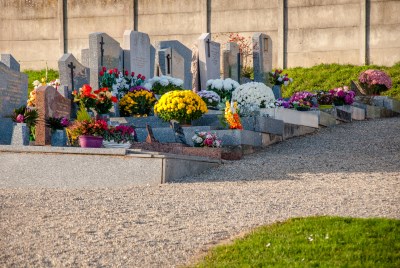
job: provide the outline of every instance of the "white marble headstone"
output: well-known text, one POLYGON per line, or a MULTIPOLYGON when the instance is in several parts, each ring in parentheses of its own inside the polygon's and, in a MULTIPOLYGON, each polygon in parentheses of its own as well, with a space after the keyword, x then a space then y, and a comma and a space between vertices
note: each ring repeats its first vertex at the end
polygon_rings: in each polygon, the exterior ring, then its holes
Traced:
POLYGON ((150 61, 151 61, 150 50, 150 39, 148 34, 140 32, 129 30, 125 30, 123 38, 123 47, 124 51, 129 51, 129 56, 124 58, 127 59, 128 57, 128 62, 126 66, 130 66, 129 72, 135 72, 136 76, 138 74, 144 75, 146 78, 150 78, 151 74, 150 70, 151 66, 150 61))

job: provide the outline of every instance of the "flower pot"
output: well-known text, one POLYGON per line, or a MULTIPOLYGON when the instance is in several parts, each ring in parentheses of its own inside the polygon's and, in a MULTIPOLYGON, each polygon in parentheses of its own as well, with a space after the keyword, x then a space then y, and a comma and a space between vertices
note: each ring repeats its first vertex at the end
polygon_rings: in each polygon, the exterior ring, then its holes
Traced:
POLYGON ((14 123, 13 128, 12 138, 11 141, 11 145, 21 145, 25 146, 29 145, 29 129, 26 123, 14 123))
POLYGON ((79 136, 79 141, 80 147, 85 148, 101 148, 102 146, 103 141, 103 137, 96 136, 82 135, 83 136, 79 136))
POLYGON ((51 146, 55 146, 62 147, 66 146, 67 142, 67 137, 66 132, 63 128, 63 130, 57 130, 51 133, 51 146))
POLYGON ((282 98, 282 94, 281 85, 274 85, 272 88, 273 93, 275 97, 275 99, 282 98))

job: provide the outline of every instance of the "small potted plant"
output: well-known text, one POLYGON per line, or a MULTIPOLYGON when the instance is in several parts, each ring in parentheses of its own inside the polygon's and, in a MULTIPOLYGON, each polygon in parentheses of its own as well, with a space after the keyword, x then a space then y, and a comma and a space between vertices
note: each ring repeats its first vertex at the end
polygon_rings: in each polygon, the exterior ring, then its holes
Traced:
POLYGON ((183 80, 176 78, 168 76, 156 76, 146 81, 144 85, 144 87, 150 90, 156 94, 158 98, 162 95, 168 92, 178 90, 182 90, 183 88, 183 80))
POLYGON ((333 104, 333 95, 328 92, 320 91, 318 91, 316 95, 317 101, 318 101, 319 109, 328 109, 332 108, 333 104))
POLYGON ((255 105, 259 107, 259 108, 274 107, 275 98, 271 88, 267 87, 265 84, 256 82, 252 82, 241 85, 234 90, 232 94, 232 100, 238 103, 240 110, 241 106, 250 105, 255 105))
POLYGON ((104 139, 103 143, 104 147, 109 148, 130 148, 131 144, 135 141, 137 141, 137 138, 136 133, 134 127, 130 126, 121 125, 117 126, 111 126, 105 131, 104 135, 104 139))
POLYGON ((222 141, 218 139, 216 133, 206 132, 202 132, 196 131, 194 136, 192 138, 192 142, 193 140, 194 147, 207 147, 220 148, 222 145, 222 141))
POLYGON ((67 142, 67 137, 66 133, 65 128, 69 126, 70 123, 67 117, 50 117, 45 120, 46 124, 46 126, 50 128, 51 130, 51 145, 54 146, 59 146, 61 147, 66 146, 67 142))
POLYGON ((270 72, 269 75, 269 81, 272 86, 273 84, 273 86, 272 90, 276 99, 281 98, 282 96, 282 92, 281 87, 282 85, 287 86, 294 81, 293 80, 293 79, 288 77, 288 74, 282 74, 283 70, 277 69, 273 72, 270 72))
POLYGON ((221 99, 219 95, 215 92, 213 91, 209 91, 203 90, 196 93, 203 99, 203 100, 207 105, 208 107, 212 109, 216 107, 220 103, 221 99))
POLYGON ((291 103, 292 107, 299 111, 307 111, 311 109, 311 108, 318 107, 318 102, 315 94, 305 91, 301 91, 303 92, 297 92, 293 94, 289 100, 289 103, 291 103))
POLYGON ((165 121, 176 120, 183 125, 192 123, 191 121, 199 118, 208 111, 206 103, 201 99, 199 95, 190 90, 176 90, 168 92, 161 96, 161 97, 154 107, 154 111, 156 115, 165 121))
POLYGON ((392 81, 390 77, 384 72, 379 70, 370 69, 361 73, 358 78, 361 85, 365 91, 366 95, 380 95, 380 93, 389 89, 392 87, 392 81))
POLYGON ((120 116, 147 116, 152 113, 152 109, 156 101, 157 101, 152 91, 148 90, 148 89, 141 86, 137 86, 130 89, 128 93, 122 97, 119 103, 120 116))
POLYGON ((238 104, 239 103, 235 102, 231 105, 227 100, 225 108, 224 118, 229 127, 229 129, 237 129, 241 130, 243 129, 238 111, 238 104))
POLYGON ((38 118, 38 114, 37 110, 28 108, 26 106, 22 106, 14 110, 13 113, 10 117, 14 123, 12 139, 11 144, 14 145, 29 145, 29 142, 35 140, 35 126, 37 122, 38 118))
POLYGON ((347 86, 343 86, 345 87, 341 87, 330 90, 329 92, 332 96, 333 100, 333 103, 335 106, 350 105, 354 102, 355 92, 351 90, 349 90, 347 86))
POLYGON ((207 89, 208 91, 212 91, 216 93, 220 96, 220 100, 225 104, 226 101, 231 101, 232 97, 232 93, 236 88, 240 86, 240 84, 236 81, 230 78, 226 78, 228 79, 211 79, 207 81, 206 86, 207 84, 207 89))

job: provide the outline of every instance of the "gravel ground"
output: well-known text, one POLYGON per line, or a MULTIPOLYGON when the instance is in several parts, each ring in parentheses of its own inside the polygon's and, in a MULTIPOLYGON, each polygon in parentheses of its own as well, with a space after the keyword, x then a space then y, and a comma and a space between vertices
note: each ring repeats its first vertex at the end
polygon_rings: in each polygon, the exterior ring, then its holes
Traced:
POLYGON ((316 215, 335 215, 359 217, 377 217, 400 218, 400 117, 388 119, 358 122, 320 130, 317 134, 293 139, 269 147, 239 161, 227 162, 220 167, 197 176, 185 178, 174 183, 157 186, 147 186, 105 189, 0 189, 0 267, 79 267, 84 266, 107 267, 173 267, 188 263, 211 246, 258 226, 294 217, 316 215))

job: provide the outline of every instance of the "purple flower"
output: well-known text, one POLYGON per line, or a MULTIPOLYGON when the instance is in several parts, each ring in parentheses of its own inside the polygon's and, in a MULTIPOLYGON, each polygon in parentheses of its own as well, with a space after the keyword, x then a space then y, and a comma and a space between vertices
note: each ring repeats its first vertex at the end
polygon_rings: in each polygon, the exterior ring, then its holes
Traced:
POLYGON ((70 122, 69 121, 66 117, 62 117, 62 118, 60 122, 63 127, 65 127, 69 126, 70 122))
POLYGON ((290 108, 290 102, 287 101, 283 101, 282 104, 283 107, 286 108, 290 108))
POLYGON ((16 118, 16 122, 19 123, 23 123, 25 118, 24 119, 24 115, 20 114, 18 114, 18 116, 16 118))
POLYGON ((151 91, 146 88, 142 86, 137 86, 130 88, 129 92, 130 91, 131 92, 144 90, 146 91, 153 92, 151 91))

